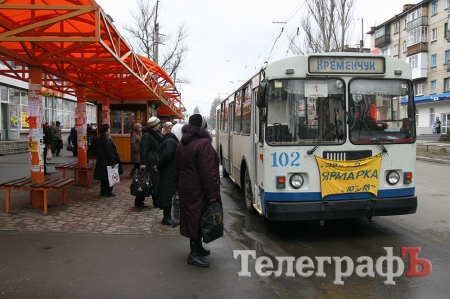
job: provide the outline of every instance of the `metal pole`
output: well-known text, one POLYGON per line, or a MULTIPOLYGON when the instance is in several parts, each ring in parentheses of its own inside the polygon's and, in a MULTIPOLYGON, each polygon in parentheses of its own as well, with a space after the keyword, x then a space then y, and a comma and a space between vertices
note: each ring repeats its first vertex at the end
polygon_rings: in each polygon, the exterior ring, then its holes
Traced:
POLYGON ((360 43, 360 50, 361 54, 363 52, 364 40, 364 35, 363 22, 363 18, 361 18, 362 32, 362 37, 360 43))

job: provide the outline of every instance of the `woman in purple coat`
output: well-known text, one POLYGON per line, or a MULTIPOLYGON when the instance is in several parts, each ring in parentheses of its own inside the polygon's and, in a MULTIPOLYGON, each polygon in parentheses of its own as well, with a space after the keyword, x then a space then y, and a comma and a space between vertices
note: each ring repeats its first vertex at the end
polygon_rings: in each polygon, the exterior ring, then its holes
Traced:
POLYGON ((209 262, 206 262, 202 257, 210 254, 210 251, 203 248, 202 244, 201 221, 202 215, 210 201, 221 201, 220 192, 219 158, 211 143, 213 139, 206 129, 207 125, 204 117, 199 114, 194 114, 189 119, 189 124, 182 128, 183 137, 177 146, 175 164, 175 180, 178 187, 180 207, 180 233, 184 236, 190 238, 190 253, 186 263, 201 267, 209 267, 209 262))

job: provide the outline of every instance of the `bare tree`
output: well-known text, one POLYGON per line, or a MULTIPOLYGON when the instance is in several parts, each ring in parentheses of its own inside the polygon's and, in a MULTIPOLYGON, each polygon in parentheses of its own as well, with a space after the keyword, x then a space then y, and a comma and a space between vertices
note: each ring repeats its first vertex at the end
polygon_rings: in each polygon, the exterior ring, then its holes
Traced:
POLYGON ((220 96, 216 98, 215 98, 213 102, 211 103, 210 112, 208 120, 209 125, 210 124, 212 128, 216 128, 216 114, 217 104, 218 106, 221 102, 220 96))
MULTIPOLYGON (((134 21, 134 24, 123 26, 128 33, 130 38, 129 42, 136 52, 150 59, 155 60, 155 50, 156 36, 155 29, 157 22, 157 10, 158 0, 151 7, 150 0, 136 0, 137 6, 137 12, 130 11, 134 21)), ((158 63, 177 83, 189 83, 189 80, 185 78, 176 78, 176 74, 181 68, 188 51, 188 48, 184 42, 187 36, 187 31, 184 22, 178 29, 174 37, 170 34, 165 35, 161 34, 158 35, 158 48, 162 50, 161 56, 158 52, 158 57, 162 57, 158 63)))
POLYGON ((342 52, 350 40, 348 33, 351 24, 353 11, 352 10, 356 0, 305 0, 306 9, 307 13, 301 19, 301 29, 298 27, 296 32, 291 33, 290 37, 291 41, 290 46, 290 50, 295 54, 320 53, 334 51, 342 52), (302 32, 304 35, 303 43, 297 43, 296 40, 302 32))

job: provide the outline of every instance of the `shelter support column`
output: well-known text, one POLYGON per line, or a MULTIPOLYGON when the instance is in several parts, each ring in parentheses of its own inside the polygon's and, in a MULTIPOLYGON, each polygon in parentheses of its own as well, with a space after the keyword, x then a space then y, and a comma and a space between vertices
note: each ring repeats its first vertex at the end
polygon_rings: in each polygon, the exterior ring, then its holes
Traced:
POLYGON ((103 97, 102 100, 102 124, 109 124, 110 126, 110 98, 108 97, 103 97))
MULTIPOLYGON (((31 182, 40 183, 44 182, 43 150, 45 146, 43 142, 43 127, 42 82, 42 69, 37 67, 29 67, 29 74, 30 77, 29 82, 28 113, 28 117, 26 120, 29 124, 29 146, 31 169, 31 182)), ((43 209, 44 201, 44 191, 30 191, 30 200, 32 203, 32 207, 36 209, 43 209)))
MULTIPOLYGON (((77 85, 75 89, 77 100, 77 105, 75 113, 75 123, 77 134, 77 147, 78 165, 81 167, 87 167, 87 129, 86 106, 86 86, 77 85)), ((88 176, 87 172, 78 172, 78 184, 83 185, 88 185, 87 175, 88 176)))

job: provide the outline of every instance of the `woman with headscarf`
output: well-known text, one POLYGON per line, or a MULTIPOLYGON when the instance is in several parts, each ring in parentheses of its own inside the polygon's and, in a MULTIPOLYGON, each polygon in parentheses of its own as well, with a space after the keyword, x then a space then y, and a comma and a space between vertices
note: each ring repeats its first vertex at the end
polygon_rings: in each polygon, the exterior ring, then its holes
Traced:
POLYGON ((209 202, 217 201, 221 203, 220 191, 219 158, 211 143, 213 138, 206 129, 207 126, 205 118, 199 114, 193 114, 189 119, 189 124, 184 126, 182 129, 183 136, 177 147, 175 162, 175 179, 178 189, 180 208, 180 233, 184 236, 190 238, 190 246, 191 250, 186 263, 201 267, 209 267, 209 262, 203 261, 203 256, 209 255, 210 251, 204 248, 202 244, 201 222, 201 218, 209 202))
POLYGON ((95 168, 94 173, 94 180, 101 180, 100 187, 100 196, 108 197, 112 197, 117 196, 112 193, 113 187, 110 187, 109 184, 107 166, 113 166, 118 165, 119 169, 119 174, 120 176, 123 172, 122 166, 120 162, 120 157, 116 146, 114 142, 110 137, 110 124, 103 124, 100 129, 100 135, 98 139, 97 152, 97 159, 95 168))
MULTIPOLYGON (((140 170, 145 169, 150 175, 153 186, 152 190, 152 194, 153 206, 157 208, 157 200, 159 181, 159 175, 154 168, 158 161, 159 153, 159 148, 161 140, 161 135, 159 134, 159 130, 161 126, 159 118, 153 116, 148 119, 148 126, 142 129, 142 135, 140 147, 140 170)), ((137 196, 135 200, 135 206, 138 207, 147 208, 148 206, 143 204, 145 197, 137 196)))
POLYGON ((171 214, 172 198, 178 190, 175 183, 174 165, 175 163, 175 154, 178 143, 181 139, 182 135, 181 129, 184 125, 177 125, 173 126, 171 122, 171 130, 163 135, 161 142, 159 153, 159 159, 155 169, 158 171, 160 178, 158 192, 158 207, 163 210, 163 218, 161 224, 171 226, 171 214))

